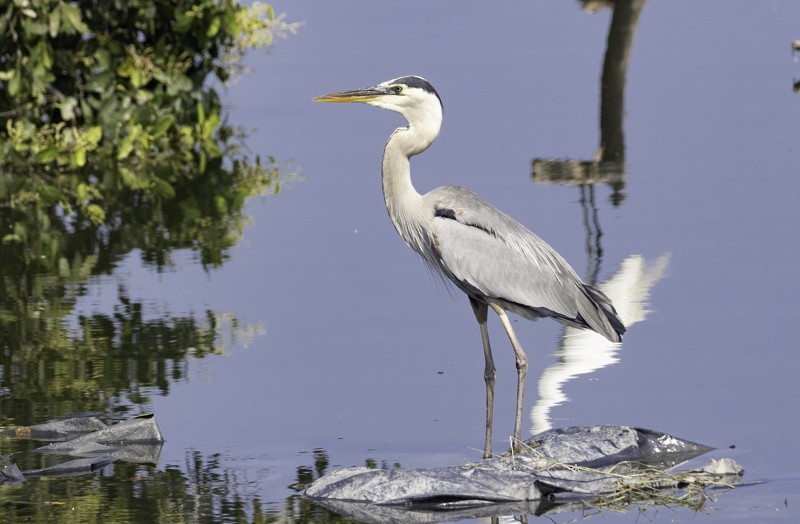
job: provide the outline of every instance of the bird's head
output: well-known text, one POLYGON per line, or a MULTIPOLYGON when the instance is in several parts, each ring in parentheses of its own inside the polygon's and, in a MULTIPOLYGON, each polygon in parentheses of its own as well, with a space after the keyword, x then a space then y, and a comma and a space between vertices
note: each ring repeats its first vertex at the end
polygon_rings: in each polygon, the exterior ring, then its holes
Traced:
POLYGON ((419 124, 429 125, 435 122, 437 133, 442 117, 442 103, 438 94, 431 84, 423 78, 418 76, 404 76, 369 87, 327 94, 313 99, 318 102, 340 103, 347 102, 359 102, 386 109, 402 114, 412 127, 419 124))

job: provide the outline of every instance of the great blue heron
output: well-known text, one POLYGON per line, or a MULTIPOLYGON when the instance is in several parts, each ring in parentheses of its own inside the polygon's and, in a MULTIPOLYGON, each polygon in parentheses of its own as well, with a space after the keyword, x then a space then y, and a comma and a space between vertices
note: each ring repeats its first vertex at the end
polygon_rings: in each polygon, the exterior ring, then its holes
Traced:
POLYGON ((388 213, 397 231, 407 244, 422 257, 434 272, 466 293, 480 328, 485 359, 486 409, 485 458, 491 457, 493 406, 495 371, 487 327, 488 307, 492 308, 500 318, 515 352, 518 377, 513 447, 520 443, 520 437, 527 358, 513 330, 505 311, 510 311, 529 319, 549 317, 568 325, 591 329, 618 343, 625 329, 608 297, 598 290, 582 282, 570 265, 542 239, 471 191, 459 186, 443 186, 421 195, 415 190, 410 177, 410 158, 426 150, 439 135, 443 107, 440 97, 430 83, 418 76, 404 76, 369 87, 324 95, 313 99, 319 102, 360 102, 399 113, 407 120, 409 126, 396 129, 385 146, 382 163, 383 192, 388 213))

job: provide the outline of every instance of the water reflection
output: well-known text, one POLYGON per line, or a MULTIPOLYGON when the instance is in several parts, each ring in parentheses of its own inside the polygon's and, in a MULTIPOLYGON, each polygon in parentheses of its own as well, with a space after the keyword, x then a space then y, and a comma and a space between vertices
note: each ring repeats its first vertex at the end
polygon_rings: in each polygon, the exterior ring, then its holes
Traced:
MULTIPOLYGON (((96 412, 111 420, 142 412, 153 395, 167 395, 173 382, 187 380, 187 360, 225 352, 227 346, 264 332, 261 326, 241 325, 235 315, 213 311, 176 315, 149 309, 140 301, 132 299, 125 281, 120 278, 112 303, 102 310, 76 313, 76 305, 99 275, 111 275, 125 257, 140 256, 144 263, 159 272, 171 267, 174 252, 190 249, 204 269, 222 266, 250 220, 243 210, 249 197, 276 192, 280 183, 277 163, 251 160, 234 143, 242 131, 223 124, 217 147, 223 154, 209 160, 195 174, 191 163, 181 167, 168 194, 140 191, 120 186, 105 187, 105 220, 101 225, 83 217, 63 202, 27 197, 31 175, 8 171, 0 172, 0 180, 5 191, 0 199, 0 426, 23 426, 69 413, 96 412)), ((166 471, 119 462, 88 479, 61 479, 43 478, 0 490, 0 522, 74 522, 100 521, 109 522, 155 522, 169 514, 175 520, 189 508, 199 522, 218 522, 219 514, 238 522, 245 509, 261 521, 268 520, 257 499, 240 497, 230 472, 219 473, 215 456, 205 458, 195 453, 184 470, 168 467, 166 471), (207 497, 213 506, 198 505, 207 497)), ((0 439, 0 454, 11 453, 25 470, 46 469, 49 459, 31 456, 30 443, 0 439)), ((98 180, 113 180, 115 173, 93 173, 98 180)))
MULTIPOLYGON (((0 389, 6 393, 0 397, 0 424, 15 422, 25 424, 70 412, 85 411, 127 411, 127 406, 146 403, 148 387, 167 393, 170 381, 185 378, 184 359, 216 352, 220 314, 207 310, 203 316, 164 316, 150 320, 144 318, 142 304, 131 300, 124 283, 120 284, 113 312, 99 312, 79 317, 74 334, 66 326, 78 299, 86 294, 87 285, 94 276, 112 273, 116 265, 130 253, 139 253, 144 262, 160 271, 170 266, 173 251, 191 248, 204 268, 222 265, 230 248, 237 243, 248 220, 243 205, 251 196, 267 194, 278 188, 278 167, 250 161, 220 138, 219 150, 235 152, 230 156, 223 155, 207 163, 202 171, 191 177, 177 175, 173 198, 125 189, 108 190, 105 214, 108 220, 99 225, 79 217, 63 204, 20 200, 21 190, 0 203, 0 389)), ((5 187, 25 186, 18 173, 0 172, 5 187)))
POLYGON ((249 483, 242 479, 236 470, 224 467, 220 454, 205 455, 195 450, 186 450, 183 466, 171 465, 162 470, 150 465, 140 465, 118 462, 108 466, 99 474, 70 478, 36 478, 16 486, 7 486, 0 490, 0 512, 3 522, 15 522, 81 524, 89 522, 148 523, 156 522, 233 523, 265 523, 279 521, 280 509, 262 501, 260 497, 250 492, 249 483))
MULTIPOLYGON (((77 332, 73 333, 65 327, 65 319, 74 304, 74 297, 55 296, 40 299, 34 309, 22 300, 11 303, 11 307, 27 307, 26 315, 0 321, 0 334, 3 351, 0 355, 2 385, 11 393, 0 401, 0 421, 3 425, 26 424, 71 412, 94 411, 122 416, 149 402, 150 393, 168 394, 171 381, 186 380, 186 360, 221 352, 218 342, 222 333, 219 314, 207 310, 203 316, 163 316, 151 319, 144 318, 142 302, 130 300, 125 289, 120 287, 113 313, 94 313, 77 317, 77 332)), ((63 291, 70 286, 59 286, 63 291)))
MULTIPOLYGON (((580 488, 567 497, 570 481, 564 483, 564 492, 534 500, 522 501, 470 501, 470 495, 502 492, 508 494, 531 480, 524 478, 525 465, 515 472, 523 475, 493 482, 483 475, 465 475, 463 479, 470 487, 464 486, 464 498, 443 496, 409 503, 366 502, 355 495, 360 492, 367 499, 389 494, 374 479, 351 482, 344 478, 327 485, 327 494, 349 492, 358 500, 328 498, 306 499, 299 495, 288 497, 284 521, 293 523, 328 522, 386 523, 391 522, 418 523, 486 519, 492 522, 528 522, 528 515, 555 517, 568 513, 579 514, 581 518, 602 516, 610 510, 621 512, 631 510, 646 515, 662 506, 673 510, 683 507, 697 513, 706 509, 707 502, 715 500, 716 495, 731 489, 739 480, 738 473, 720 477, 710 477, 698 482, 698 471, 686 471, 685 481, 675 482, 680 472, 666 473, 692 455, 679 451, 673 459, 659 453, 651 465, 624 463, 604 473, 585 465, 580 467, 584 474, 593 472, 608 482, 610 475, 620 482, 614 491, 591 496, 580 488), (341 484, 349 486, 340 492, 336 486, 341 484), (654 476, 662 475, 663 483, 654 480, 654 476), (517 486, 506 491, 510 484, 517 486), (628 482, 622 479, 628 475, 628 482)), ((399 489, 392 493, 401 498, 419 493, 432 483, 444 493, 453 492, 453 486, 445 478, 460 483, 442 470, 422 470, 417 483, 405 491, 395 477, 382 479, 399 489), (432 471, 444 473, 441 477, 432 475, 432 471)), ((325 449, 314 449, 314 467, 297 467, 297 482, 289 487, 299 491, 327 473, 329 461, 325 449)), ((670 439, 661 433, 639 430, 645 433, 652 433, 658 441, 670 439)), ((367 458, 366 467, 374 470, 376 465, 367 458)), ((702 453, 713 449, 700 445, 698 451, 702 453)), ((591 481, 584 480, 583 487, 590 489, 591 481)), ((389 469, 385 463, 380 469, 389 469)))
MULTIPOLYGON (((552 428, 549 414, 551 409, 568 400, 563 390, 563 386, 574 377, 592 372, 615 363, 621 343, 614 343, 591 331, 566 327, 555 355, 557 362, 546 368, 538 380, 538 399, 531 411, 532 435, 552 428)), ((624 260, 615 275, 608 280, 598 285, 599 289, 608 295, 614 304, 625 326, 629 328, 633 325, 644 320, 647 314, 646 304, 652 286, 663 277, 670 257, 666 254, 649 263, 640 255, 633 255, 624 260)))
POLYGON ((590 13, 605 8, 611 8, 613 12, 608 34, 600 88, 600 143, 591 160, 557 160, 536 158, 532 162, 532 177, 535 182, 584 185, 607 184, 612 188, 611 202, 618 206, 624 199, 623 189, 626 176, 625 163, 626 154, 624 130, 625 100, 625 89, 630 53, 637 24, 646 0, 581 0, 584 9, 590 13))
MULTIPOLYGON (((646 0, 616 0, 612 6, 613 14, 609 29, 601 82, 600 111, 600 137, 601 161, 622 162, 624 171, 625 151, 625 142, 623 124, 625 111, 624 96, 630 53, 637 24, 646 0)), ((584 0, 584 4, 590 3, 584 0)))
MULTIPOLYGON (((288 487, 297 493, 288 496, 286 500, 284 517, 286 522, 293 523, 348 523, 353 522, 350 518, 344 517, 303 497, 302 492, 315 480, 329 472, 329 460, 327 452, 321 448, 313 449, 314 466, 299 466, 296 470, 297 476, 295 482, 288 487)), ((376 467, 374 461, 368 458, 365 462, 366 467, 376 467)))
MULTIPOLYGON (((792 50, 792 54, 795 62, 797 62, 796 53, 800 51, 800 40, 794 40, 791 45, 792 50)), ((793 92, 800 92, 800 81, 795 78, 793 81, 793 92)))
MULTIPOLYGON (((624 96, 630 53, 637 24, 646 0, 617 0, 613 1, 581 0, 584 9, 589 12, 611 7, 613 13, 609 28, 600 87, 600 144, 592 160, 563 160, 533 159, 532 164, 532 178, 534 182, 578 185, 580 192, 580 203, 586 235, 585 246, 587 258, 586 282, 597 286, 611 298, 627 328, 647 317, 646 303, 650 289, 664 274, 669 257, 664 255, 649 263, 642 256, 632 255, 622 262, 615 275, 606 282, 597 284, 603 256, 601 239, 603 234, 595 194, 595 186, 602 183, 612 188, 611 203, 619 206, 624 199, 623 190, 627 174, 625 169, 624 96)), ((591 372, 617 362, 616 354, 622 344, 611 343, 595 333, 567 327, 564 332, 559 348, 555 352, 557 362, 545 370, 540 378, 538 387, 539 399, 531 411, 532 435, 551 428, 550 409, 568 400, 562 389, 565 383, 573 377, 591 372)))

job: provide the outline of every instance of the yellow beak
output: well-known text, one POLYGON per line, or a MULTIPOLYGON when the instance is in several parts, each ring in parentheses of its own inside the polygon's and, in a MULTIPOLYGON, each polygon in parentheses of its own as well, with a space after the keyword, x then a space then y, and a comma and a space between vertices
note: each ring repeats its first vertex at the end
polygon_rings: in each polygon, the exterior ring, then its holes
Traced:
POLYGON ((319 102, 335 103, 354 102, 371 102, 379 97, 387 94, 386 89, 375 86, 353 90, 330 93, 316 97, 312 100, 319 102))

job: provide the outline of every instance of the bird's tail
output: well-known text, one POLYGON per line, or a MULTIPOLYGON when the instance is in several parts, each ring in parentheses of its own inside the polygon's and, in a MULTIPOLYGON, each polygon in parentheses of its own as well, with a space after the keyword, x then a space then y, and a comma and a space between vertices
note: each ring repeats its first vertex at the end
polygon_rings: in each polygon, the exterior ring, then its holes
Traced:
POLYGON ((582 315, 584 321, 593 329, 604 336, 612 342, 621 342, 621 336, 627 331, 618 315, 610 299, 601 291, 587 284, 583 284, 583 289, 587 296, 593 304, 595 311, 582 315))

